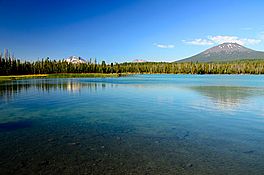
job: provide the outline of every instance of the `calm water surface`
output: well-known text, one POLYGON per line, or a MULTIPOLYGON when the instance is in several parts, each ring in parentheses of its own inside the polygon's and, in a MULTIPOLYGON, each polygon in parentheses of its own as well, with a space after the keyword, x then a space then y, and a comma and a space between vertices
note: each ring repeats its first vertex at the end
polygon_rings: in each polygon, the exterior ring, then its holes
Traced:
POLYGON ((138 75, 129 77, 98 79, 81 78, 77 79, 34 79, 5 82, 0 84, 0 174, 116 174, 251 174, 263 174, 264 170, 264 76, 242 75, 138 75))

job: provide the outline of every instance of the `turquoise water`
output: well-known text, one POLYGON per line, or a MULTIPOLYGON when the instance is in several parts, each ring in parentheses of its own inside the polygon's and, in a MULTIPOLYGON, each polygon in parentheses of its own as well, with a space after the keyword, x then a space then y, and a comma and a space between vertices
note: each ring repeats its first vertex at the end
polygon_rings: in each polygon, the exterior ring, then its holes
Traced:
POLYGON ((159 174, 264 174, 264 76, 246 75, 135 75, 130 77, 95 79, 84 78, 76 79, 33 79, 5 82, 0 84, 0 174, 159 174))

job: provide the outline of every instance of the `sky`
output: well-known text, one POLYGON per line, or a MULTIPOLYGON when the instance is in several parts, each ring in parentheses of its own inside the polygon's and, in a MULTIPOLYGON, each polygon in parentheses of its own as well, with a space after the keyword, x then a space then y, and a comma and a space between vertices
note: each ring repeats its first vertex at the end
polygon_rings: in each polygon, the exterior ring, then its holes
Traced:
POLYGON ((185 58, 191 56, 211 47, 226 42, 236 42, 250 48, 257 50, 264 51, 264 1, 256 0, 221 0, 217 1, 207 0, 98 0, 91 1, 87 0, 65 0, 61 1, 47 0, 0 0, 0 50, 2 51, 6 48, 13 52, 17 58, 24 60, 36 60, 48 57, 52 59, 61 59, 66 58, 72 55, 80 56, 86 59, 91 58, 95 58, 100 61, 104 59, 107 63, 114 62, 124 62, 131 61, 135 59, 142 59, 150 61, 173 61, 185 58))

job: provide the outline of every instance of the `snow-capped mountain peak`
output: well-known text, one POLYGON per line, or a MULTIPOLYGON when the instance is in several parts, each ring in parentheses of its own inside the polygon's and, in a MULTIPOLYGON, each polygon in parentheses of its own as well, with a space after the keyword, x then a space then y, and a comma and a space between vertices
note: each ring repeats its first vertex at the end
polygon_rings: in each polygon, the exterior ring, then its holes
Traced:
POLYGON ((80 57, 76 56, 70 56, 69 58, 65 59, 66 62, 71 63, 77 64, 78 63, 86 63, 86 61, 80 57))

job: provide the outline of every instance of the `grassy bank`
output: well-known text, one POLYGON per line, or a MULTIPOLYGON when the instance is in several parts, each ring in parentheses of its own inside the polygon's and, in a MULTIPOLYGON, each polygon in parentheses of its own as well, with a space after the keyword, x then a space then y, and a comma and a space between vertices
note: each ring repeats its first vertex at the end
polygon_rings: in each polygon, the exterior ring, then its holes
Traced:
POLYGON ((37 78, 44 78, 48 76, 47 74, 37 74, 35 75, 14 75, 4 76, 0 76, 0 81, 17 80, 22 79, 37 78))
POLYGON ((43 74, 25 75, 16 75, 4 76, 0 76, 0 81, 17 80, 21 79, 38 78, 104 78, 119 77, 128 75, 126 74, 118 74, 116 73, 112 74, 94 73, 67 73, 63 74, 43 74))
POLYGON ((47 78, 100 78, 117 77, 126 76, 126 74, 118 74, 116 73, 112 74, 96 73, 63 73, 61 74, 48 74, 47 78))

